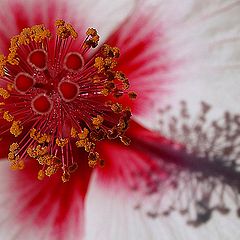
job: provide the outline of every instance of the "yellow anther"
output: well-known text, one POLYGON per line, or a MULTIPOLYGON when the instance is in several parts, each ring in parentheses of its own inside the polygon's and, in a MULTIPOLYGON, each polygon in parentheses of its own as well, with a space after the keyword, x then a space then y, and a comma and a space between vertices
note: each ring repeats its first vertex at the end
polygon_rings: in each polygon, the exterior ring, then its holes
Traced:
POLYGON ((95 62, 94 67, 96 67, 97 68, 99 73, 103 71, 104 71, 105 67, 104 69, 104 59, 101 57, 97 57, 96 59, 95 57, 95 62))
POLYGON ((38 180, 43 180, 45 176, 45 174, 43 170, 39 170, 38 174, 38 178, 37 176, 38 180))
POLYGON ((34 148, 28 147, 27 149, 27 153, 30 157, 35 158, 37 156, 34 150, 34 148))
POLYGON ((39 142, 37 143, 46 143, 44 142, 49 143, 51 139, 51 136, 45 133, 43 134, 40 136, 39 136, 37 141, 39 142))
POLYGON ((69 181, 70 179, 70 174, 68 172, 64 172, 62 176, 62 180, 64 183, 69 181))
POLYGON ((64 26, 65 25, 65 21, 61 19, 59 19, 55 21, 55 26, 59 27, 60 26, 64 26))
POLYGON ((37 155, 38 156, 42 156, 46 154, 47 154, 48 150, 47 146, 43 147, 41 145, 37 145, 36 149, 35 147, 35 151, 37 155))
POLYGON ((56 139, 56 143, 59 147, 63 147, 68 144, 69 140, 66 138, 58 138, 56 139))
POLYGON ((0 54, 0 75, 1 77, 4 76, 4 72, 5 74, 4 69, 6 65, 6 57, 2 54, 0 54))
POLYGON ((120 136, 120 139, 123 144, 127 146, 129 146, 131 142, 130 138, 129 138, 125 136, 120 136))
POLYGON ((57 35, 62 39, 67 39, 71 34, 69 30, 64 26, 59 26, 57 29, 57 35))
POLYGON ((12 91, 14 89, 14 85, 9 83, 8 85, 7 83, 7 89, 8 91, 12 91))
POLYGON ((78 36, 78 34, 71 24, 68 24, 67 22, 66 27, 66 28, 70 33, 72 37, 72 38, 76 39, 78 36))
POLYGON ((99 39, 100 38, 98 34, 97 33, 96 29, 90 28, 86 31, 87 38, 84 43, 84 47, 89 48, 91 47, 94 48, 98 45, 99 39))
POLYGON ((102 124, 104 120, 102 116, 98 115, 97 116, 96 118, 95 116, 92 120, 92 123, 95 127, 96 129, 100 129, 99 128, 102 124))
POLYGON ((15 119, 14 118, 8 111, 5 111, 3 115, 3 119, 4 119, 9 122, 11 122, 15 119))
POLYGON ((105 60, 105 64, 108 69, 112 69, 116 67, 117 65, 117 61, 116 61, 111 58, 106 58, 105 60))
POLYGON ((10 133, 14 135, 16 137, 17 137, 21 134, 23 130, 23 125, 22 127, 21 121, 13 121, 12 125, 10 129, 10 133))
POLYGON ((15 156, 14 152, 9 152, 8 155, 8 160, 11 161, 15 160, 15 156))
POLYGON ((23 170, 25 166, 23 159, 22 161, 21 159, 18 163, 18 168, 19 170, 23 170))
POLYGON ((85 140, 80 140, 76 142, 76 145, 79 149, 81 147, 85 147, 87 145, 88 139, 83 139, 85 140))
POLYGON ((88 156, 88 163, 89 167, 93 168, 97 165, 99 160, 100 160, 99 153, 95 152, 90 152, 88 156))
POLYGON ((87 152, 89 152, 95 148, 95 144, 91 142, 87 141, 86 145, 84 146, 84 150, 87 152))
POLYGON ((101 94, 105 96, 108 96, 110 92, 109 90, 104 88, 105 89, 101 90, 101 94))
POLYGON ((43 147, 41 145, 37 145, 37 147, 36 148, 32 147, 29 147, 27 150, 27 152, 30 157, 35 158, 43 156, 46 154, 47 154, 48 150, 47 146, 43 147))
POLYGON ((88 163, 89 167, 93 168, 97 166, 97 161, 88 161, 88 163))
POLYGON ((11 160, 11 165, 10 166, 11 170, 15 170, 13 171, 18 170, 23 170, 25 166, 24 163, 24 161, 23 160, 17 161, 19 160, 13 160, 12 162, 11 160))
POLYGON ((39 132, 34 128, 33 128, 31 129, 30 129, 29 133, 30 137, 36 141, 41 144, 42 143, 49 143, 51 139, 51 136, 47 134, 46 133, 42 134, 39 132))
POLYGON ((57 168, 54 166, 49 166, 45 171, 46 176, 48 176, 49 177, 57 172, 57 168))
POLYGON ((92 82, 95 83, 99 83, 101 81, 99 76, 97 75, 96 75, 92 78, 92 82))
POLYGON ((85 128, 84 128, 82 132, 78 134, 78 136, 80 140, 86 139, 89 133, 89 130, 85 128))
POLYGON ((71 136, 72 138, 76 138, 78 133, 77 134, 77 130, 76 129, 72 127, 71 130, 71 136))
POLYGON ((137 94, 134 92, 132 91, 128 93, 129 98, 132 99, 136 99, 137 98, 137 94))
POLYGON ((0 106, 5 106, 5 103, 4 102, 0 102, 0 106))
POLYGON ((116 74, 116 78, 122 81, 125 81, 127 79, 124 73, 117 71, 116 74))
POLYGON ((18 164, 15 160, 15 162, 11 162, 10 169, 14 171, 18 170, 18 164))
POLYGON ((123 83, 123 85, 122 89, 125 90, 129 89, 130 85, 130 84, 127 78, 123 83))
POLYGON ((111 110, 116 113, 121 113, 123 109, 122 105, 118 103, 115 103, 111 105, 111 110))
POLYGON ((0 88, 0 96, 1 96, 5 99, 9 98, 10 96, 9 92, 5 89, 4 88, 0 88))
POLYGON ((91 161, 89 160, 96 161, 99 159, 99 153, 97 152, 90 152, 88 156, 88 160, 91 161))
POLYGON ((17 143, 12 143, 9 148, 9 151, 12 152, 13 152, 19 149, 19 144, 17 143))
POLYGON ((102 52, 105 57, 118 58, 120 56, 120 52, 119 48, 115 47, 112 47, 106 44, 105 43, 101 49, 102 52))
POLYGON ((60 38, 65 39, 66 39, 71 36, 74 40, 75 39, 78 37, 78 34, 71 24, 67 23, 64 23, 66 22, 60 19, 55 22, 55 24, 57 28, 57 34, 60 38))
POLYGON ((33 129, 30 129, 29 133, 31 138, 34 138, 37 130, 35 128, 31 128, 33 129))
POLYGON ((96 36, 97 34, 97 30, 93 28, 88 28, 86 32, 86 35, 91 36, 96 36))

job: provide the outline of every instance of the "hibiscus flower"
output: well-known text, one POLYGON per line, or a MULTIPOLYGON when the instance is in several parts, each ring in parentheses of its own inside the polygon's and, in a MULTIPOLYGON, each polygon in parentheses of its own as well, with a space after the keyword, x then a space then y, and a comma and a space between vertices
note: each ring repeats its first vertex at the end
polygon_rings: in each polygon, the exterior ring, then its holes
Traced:
POLYGON ((232 231, 216 232, 213 220, 215 212, 229 213, 231 205, 238 211, 239 174, 238 167, 239 115, 227 112, 222 119, 220 114, 226 110, 236 112, 236 98, 238 94, 236 84, 238 56, 236 49, 239 28, 238 23, 239 1, 184 1, 181 5, 176 1, 103 1, 34 1, 1 1, 0 47, 3 54, 1 58, 1 131, 2 143, 0 152, 1 158, 1 217, 0 236, 4 239, 169 239, 196 239, 206 236, 205 223, 215 237, 231 239, 233 234, 240 234, 232 223, 232 231), (203 100, 215 106, 208 126, 206 120, 211 106, 203 101, 200 113, 195 111, 198 103, 203 100), (181 99, 180 115, 176 117, 176 105, 181 99), (172 112, 166 104, 175 106, 172 112), (58 59, 57 64, 52 64, 52 59, 58 59), (64 114, 57 111, 65 107, 64 114), (192 122, 190 116, 197 116, 192 122), (173 216, 163 219, 173 212, 173 216), (179 218, 178 212, 185 216, 179 218), (232 93, 226 97, 226 91, 232 93), (184 225, 185 232, 180 231, 184 225), (100 34, 101 39, 97 48, 100 34))

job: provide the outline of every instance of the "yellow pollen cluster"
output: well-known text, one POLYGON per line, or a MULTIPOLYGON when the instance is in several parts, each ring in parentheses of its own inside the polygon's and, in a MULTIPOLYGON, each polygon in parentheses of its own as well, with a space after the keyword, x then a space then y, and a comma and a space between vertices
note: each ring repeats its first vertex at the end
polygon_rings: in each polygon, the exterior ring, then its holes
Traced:
POLYGON ((130 85, 129 82, 129 81, 126 77, 124 73, 117 71, 116 74, 116 78, 123 83, 123 89, 126 90, 128 89, 130 85))
POLYGON ((18 150, 19 152, 19 147, 18 143, 12 143, 9 148, 8 160, 9 160, 11 164, 10 163, 10 168, 13 170, 22 170, 24 167, 24 161, 19 159, 18 150))
POLYGON ((134 92, 132 91, 128 93, 130 99, 136 99, 137 98, 137 94, 134 92))
POLYGON ((90 152, 88 158, 88 163, 91 168, 92 168, 96 167, 100 159, 99 153, 95 152, 90 152))
POLYGON ((113 112, 117 113, 121 113, 123 109, 122 105, 118 103, 114 103, 110 105, 113 112))
POLYGON ((84 43, 84 48, 88 48, 92 47, 93 48, 97 47, 100 37, 99 36, 96 29, 92 28, 88 28, 88 30, 86 32, 87 38, 84 43))
POLYGON ((55 24, 57 28, 57 35, 62 39, 66 39, 71 36, 74 40, 75 39, 78 37, 78 33, 76 31, 72 26, 71 24, 65 23, 65 21, 61 20, 57 20, 55 23, 55 24))
POLYGON ((97 57, 95 60, 95 62, 94 66, 98 69, 98 73, 104 72, 106 70, 112 69, 116 67, 117 66, 117 62, 111 58, 105 58, 105 59, 101 57, 97 57))
POLYGON ((2 54, 0 54, 0 75, 1 77, 4 76, 4 68, 6 64, 6 57, 2 54))
POLYGON ((14 118, 8 111, 5 111, 3 115, 3 119, 4 119, 9 122, 11 122, 15 119, 14 118))
POLYGON ((12 125, 10 129, 10 133, 14 135, 16 137, 17 137, 21 134, 23 130, 23 125, 22 127, 21 121, 13 121, 12 125))
POLYGON ((2 99, 6 99, 10 97, 10 96, 9 92, 5 89, 4 88, 0 88, 0 96, 4 98, 2 99))
POLYGON ((102 116, 98 115, 96 115, 98 116, 92 119, 92 123, 96 129, 99 129, 102 124, 104 120, 102 116))
POLYGON ((42 143, 49 143, 51 139, 51 136, 45 133, 42 134, 39 132, 34 128, 31 128, 29 134, 30 132, 30 137, 36 141, 41 144, 42 143))
POLYGON ((129 138, 125 136, 120 136, 120 139, 123 144, 127 146, 129 146, 131 141, 130 138, 129 138))
POLYGON ((76 129, 73 127, 71 129, 71 136, 72 138, 76 138, 78 133, 76 129))
POLYGON ((38 178, 39 180, 43 180, 45 176, 47 176, 49 177, 57 172, 57 171, 61 166, 61 161, 60 161, 54 156, 48 154, 48 149, 47 147, 43 147, 40 145, 35 146, 37 147, 29 147, 27 150, 28 155, 33 158, 37 160, 40 165, 43 165, 43 169, 41 169, 38 173, 38 178))
POLYGON ((77 134, 79 135, 78 136, 80 140, 86 139, 88 137, 89 131, 88 129, 84 128, 82 132, 77 134))
POLYGON ((56 143, 59 147, 63 147, 68 144, 69 140, 66 138, 58 138, 56 139, 56 143))
POLYGON ((43 156, 47 154, 48 153, 48 149, 47 147, 43 147, 40 145, 35 146, 37 147, 29 147, 27 150, 28 155, 31 157, 35 158, 43 156))
POLYGON ((115 47, 112 47, 106 44, 104 44, 101 49, 101 51, 105 57, 118 58, 119 58, 120 54, 120 52, 119 48, 115 47))
POLYGON ((7 84, 7 90, 11 92, 14 88, 14 84, 9 84, 11 83, 7 84))

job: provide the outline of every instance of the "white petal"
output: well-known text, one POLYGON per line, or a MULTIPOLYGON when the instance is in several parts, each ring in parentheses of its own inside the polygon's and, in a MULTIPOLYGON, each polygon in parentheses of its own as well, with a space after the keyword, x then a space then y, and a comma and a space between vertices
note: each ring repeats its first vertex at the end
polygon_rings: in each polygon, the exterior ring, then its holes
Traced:
MULTIPOLYGON (((240 100, 238 81, 240 74, 240 40, 239 35, 240 29, 239 20, 240 2, 236 0, 227 1, 219 0, 208 0, 204 1, 183 1, 187 7, 182 15, 181 6, 175 8, 169 3, 164 17, 167 31, 167 48, 171 49, 173 58, 180 63, 176 68, 174 74, 178 81, 172 87, 172 94, 165 98, 165 103, 174 104, 183 98, 190 105, 193 112, 199 102, 203 100, 210 103, 214 108, 217 115, 221 114, 226 110, 237 112, 239 109, 236 103, 240 100), (168 16, 173 16, 169 22, 167 22, 168 16), (175 13, 179 8, 180 14, 175 13)), ((173 0, 171 3, 177 2, 173 0)))
MULTIPOLYGON (((153 114, 146 117, 142 116, 138 119, 151 128, 156 127, 156 110, 160 107, 167 104, 176 104, 179 100, 183 99, 191 103, 193 110, 199 102, 203 100, 207 101, 214 105, 218 114, 227 109, 238 110, 239 93, 238 80, 240 73, 239 67, 240 57, 240 50, 239 37, 240 27, 239 20, 240 2, 237 0, 208 0, 204 1, 192 0, 179 1, 175 0, 168 1, 164 0, 142 1, 140 0, 138 4, 143 6, 139 11, 138 17, 152 11, 151 22, 148 28, 143 28, 143 33, 139 38, 140 40, 144 33, 148 33, 151 27, 155 27, 155 31, 159 34, 158 40, 153 47, 150 43, 148 51, 161 51, 165 53, 159 58, 152 61, 151 66, 156 66, 160 63, 169 66, 167 71, 160 71, 148 76, 142 76, 146 79, 143 87, 149 88, 147 82, 148 78, 153 79, 160 98, 154 94, 155 100, 149 108, 153 114), (160 79, 165 79, 165 81, 160 81, 160 79)), ((154 37, 149 33, 149 41, 154 37)), ((130 32, 127 28, 124 32, 130 34, 130 32)), ((138 76, 139 82, 141 84, 141 77, 138 76)), ((145 67, 149 67, 148 63, 145 67)))
POLYGON ((86 225, 86 236, 85 240, 92 240, 96 239, 101 240, 123 240, 121 239, 130 240, 160 240, 196 240, 209 239, 209 237, 214 240, 230 240, 240 238, 239 221, 234 212, 226 217, 216 214, 215 214, 209 223, 198 228, 194 228, 187 225, 182 216, 176 213, 174 213, 167 217, 159 217, 154 219, 149 217, 144 210, 134 208, 134 201, 121 189, 102 189, 98 182, 93 178, 87 200, 86 225))
POLYGON ((120 189, 102 189, 94 179, 93 179, 90 190, 87 200, 86 213, 86 240, 91 240, 95 239, 102 240, 120 240, 124 239, 129 240, 135 240, 133 239, 143 240, 152 239, 148 238, 149 234, 146 230, 144 225, 143 219, 139 217, 139 213, 135 211, 131 202, 126 193, 120 189))

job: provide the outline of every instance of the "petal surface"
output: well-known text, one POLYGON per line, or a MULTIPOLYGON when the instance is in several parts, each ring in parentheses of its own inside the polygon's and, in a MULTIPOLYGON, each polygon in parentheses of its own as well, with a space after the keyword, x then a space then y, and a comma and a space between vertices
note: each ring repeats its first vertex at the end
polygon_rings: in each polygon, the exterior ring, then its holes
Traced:
POLYGON ((86 240, 92 240, 97 238, 100 240, 110 240, 114 239, 119 240, 123 239, 130 240, 138 239, 141 240, 195 240, 208 239, 210 234, 212 239, 227 239, 229 240, 236 239, 240 234, 238 229, 239 221, 234 215, 234 214, 227 217, 220 216, 216 214, 208 225, 196 229, 186 225, 181 216, 173 214, 169 217, 164 217, 155 219, 147 217, 145 213, 138 209, 134 209, 134 204, 118 192, 109 190, 105 191, 100 188, 97 181, 91 183, 91 191, 88 197, 87 213, 86 217, 87 221, 87 233, 86 240))
POLYGON ((226 90, 231 91, 231 95, 227 94, 226 98, 232 103, 237 90, 236 86, 239 73, 239 51, 236 51, 239 45, 239 1, 235 0, 225 1, 219 0, 202 2, 191 0, 184 1, 180 4, 174 0, 169 1, 137 1, 138 3, 135 11, 110 37, 109 42, 118 46, 121 50, 122 56, 119 69, 127 73, 131 83, 132 89, 138 93, 138 97, 132 107, 136 118, 152 128, 156 121, 157 109, 165 104, 187 98, 195 104, 206 97, 210 101, 215 102, 219 108, 226 105, 225 98, 220 96, 226 95, 226 90))
MULTIPOLYGON (((240 177, 239 172, 236 167, 231 167, 231 161, 239 162, 231 158, 240 151, 239 146, 231 153, 225 153, 225 147, 229 145, 229 141, 213 142, 211 138, 201 142, 200 138, 195 144, 194 132, 191 132, 192 138, 190 143, 183 141, 184 136, 187 140, 187 135, 180 137, 180 132, 175 133, 180 138, 169 140, 132 122, 131 128, 128 133, 132 140, 131 146, 127 147, 115 144, 102 145, 101 155, 106 161, 106 166, 103 170, 97 171, 92 179, 88 202, 87 227, 97 231, 87 232, 89 239, 99 236, 100 239, 111 239, 115 233, 120 238, 132 239, 136 236, 140 239, 160 239, 201 239, 208 236, 209 231, 217 239, 230 239, 234 235, 239 236, 238 225, 238 184, 240 177), (203 152, 199 153, 206 144, 207 154, 203 157, 203 152), (109 224, 100 222, 103 218, 110 219, 109 224), (97 218, 94 214, 97 208, 101 210, 97 218), (219 225, 226 225, 226 229, 219 228, 219 225), (181 148, 184 143, 186 147, 181 148)), ((206 130, 213 133, 210 125, 206 130)), ((222 139, 223 134, 217 136, 222 139)), ((202 132, 196 134, 201 135, 202 132)))
POLYGON ((81 239, 84 233, 84 201, 87 189, 91 171, 86 162, 79 167, 71 181, 65 184, 61 180, 58 175, 42 181, 37 180, 36 175, 38 167, 33 161, 29 161, 23 171, 19 172, 14 172, 9 169, 9 163, 6 161, 1 161, 1 176, 3 179, 0 189, 1 193, 1 205, 0 209, 1 213, 1 227, 0 236, 4 239, 32 239, 70 239, 75 240, 77 235, 77 239, 81 239))

